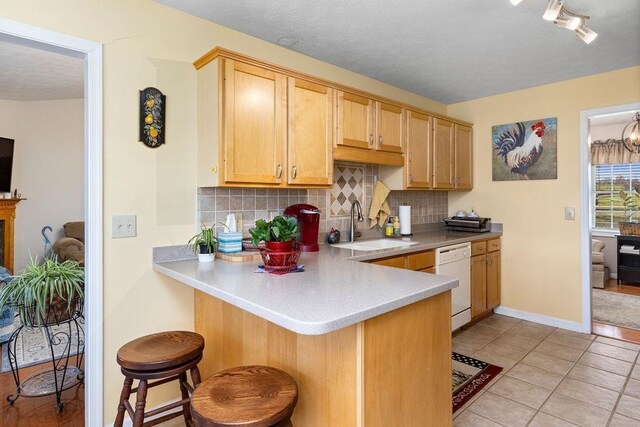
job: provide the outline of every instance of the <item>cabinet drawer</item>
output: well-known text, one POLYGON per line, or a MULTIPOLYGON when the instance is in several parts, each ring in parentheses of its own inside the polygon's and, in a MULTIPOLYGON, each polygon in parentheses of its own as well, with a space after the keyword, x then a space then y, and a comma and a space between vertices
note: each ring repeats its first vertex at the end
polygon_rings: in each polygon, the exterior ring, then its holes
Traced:
POLYGON ((396 257, 377 260, 371 261, 371 263, 386 266, 398 268, 404 268, 405 266, 405 258, 401 256, 402 257, 396 257))
POLYGON ((478 242, 473 242, 471 246, 471 255, 473 256, 485 254, 487 249, 487 241, 482 241, 478 242))
POLYGON ((407 269, 414 270, 421 270, 429 268, 435 266, 435 254, 433 250, 428 251, 415 254, 411 254, 407 256, 407 269))
POLYGON ((487 243, 487 252, 492 252, 497 251, 501 249, 501 240, 502 239, 498 238, 496 239, 488 240, 487 243))

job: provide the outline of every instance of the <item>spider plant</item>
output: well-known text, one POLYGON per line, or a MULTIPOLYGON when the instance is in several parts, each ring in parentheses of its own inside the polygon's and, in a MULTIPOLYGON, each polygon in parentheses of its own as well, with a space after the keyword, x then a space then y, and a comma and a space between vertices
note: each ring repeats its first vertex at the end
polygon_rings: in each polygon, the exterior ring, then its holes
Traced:
POLYGON ((192 237, 187 244, 196 254, 213 254, 216 252, 218 245, 218 241, 214 234, 214 227, 207 227, 203 225, 200 232, 192 237))
POLYGON ((77 262, 70 260, 59 263, 55 257, 45 258, 42 264, 38 263, 38 259, 31 258, 23 272, 17 276, 13 276, 11 282, 4 285, 0 291, 0 308, 12 305, 16 305, 23 321, 28 318, 27 312, 32 312, 41 319, 46 319, 49 308, 52 304, 62 303, 66 302, 66 312, 72 316, 78 300, 84 298, 84 270, 77 262))

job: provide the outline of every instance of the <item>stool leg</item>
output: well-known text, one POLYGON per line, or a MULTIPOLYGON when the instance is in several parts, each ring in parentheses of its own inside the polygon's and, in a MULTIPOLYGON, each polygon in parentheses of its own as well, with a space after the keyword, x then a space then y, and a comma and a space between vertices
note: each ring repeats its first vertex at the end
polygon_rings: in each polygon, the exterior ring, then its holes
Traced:
MULTIPOLYGON (((187 389, 184 384, 187 382, 187 376, 186 372, 182 372, 184 373, 179 374, 179 381, 182 399, 189 399, 189 393, 187 389)), ((183 405, 183 414, 185 421, 185 426, 188 427, 190 426, 191 417, 190 408, 190 403, 188 402, 183 405)))
POLYGON ((144 412, 146 403, 147 387, 147 380, 140 380, 138 387, 137 394, 135 410, 133 423, 133 427, 142 427, 144 420, 144 412))
POLYGON ((125 377, 123 386, 120 397, 117 413, 116 419, 114 423, 114 427, 122 427, 124 419, 125 410, 124 401, 129 399, 131 392, 132 384, 134 379, 125 377))
POLYGON ((200 372, 198 367, 197 365, 190 369, 190 371, 194 389, 198 384, 200 384, 201 380, 200 372))

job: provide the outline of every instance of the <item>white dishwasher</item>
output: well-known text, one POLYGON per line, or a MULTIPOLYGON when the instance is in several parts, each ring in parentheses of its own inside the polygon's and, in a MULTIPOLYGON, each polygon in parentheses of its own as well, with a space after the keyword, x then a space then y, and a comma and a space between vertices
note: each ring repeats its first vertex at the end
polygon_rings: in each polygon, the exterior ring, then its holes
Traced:
POLYGON ((451 276, 459 280, 459 286, 453 289, 451 294, 452 314, 452 331, 457 329, 471 320, 471 313, 470 265, 471 243, 461 243, 436 249, 436 274, 451 276))

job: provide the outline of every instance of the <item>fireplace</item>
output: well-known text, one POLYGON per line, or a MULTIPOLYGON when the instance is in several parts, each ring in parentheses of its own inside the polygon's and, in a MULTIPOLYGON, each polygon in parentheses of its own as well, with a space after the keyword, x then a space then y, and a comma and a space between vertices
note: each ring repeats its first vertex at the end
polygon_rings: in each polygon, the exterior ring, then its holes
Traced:
POLYGON ((0 264, 9 270, 13 275, 14 271, 14 227, 16 206, 20 201, 26 199, 0 199, 0 264))

